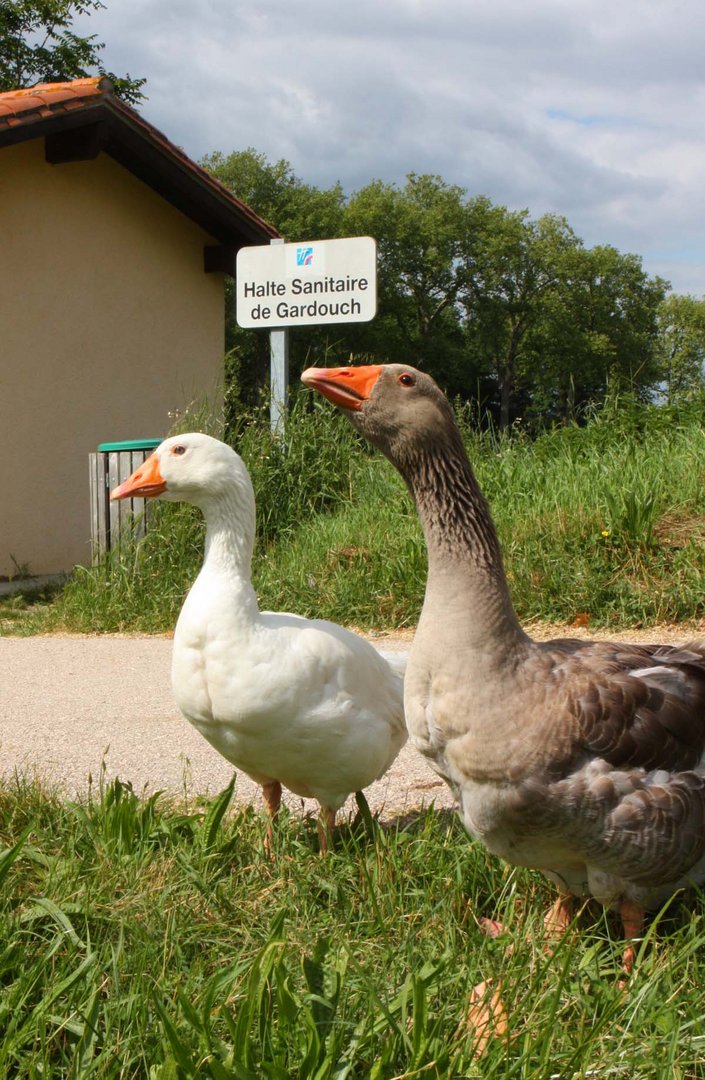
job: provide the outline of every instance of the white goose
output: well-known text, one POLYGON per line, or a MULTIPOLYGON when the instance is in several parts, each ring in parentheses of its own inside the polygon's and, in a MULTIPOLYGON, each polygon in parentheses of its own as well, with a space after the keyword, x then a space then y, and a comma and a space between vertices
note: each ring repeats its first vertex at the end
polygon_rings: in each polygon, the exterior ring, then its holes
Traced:
MULTIPOLYGON (((552 926, 559 928, 569 916, 567 897, 591 895, 621 913, 626 938, 641 934, 645 910, 659 907, 682 886, 705 881, 705 644, 695 643, 682 647, 560 640, 536 643, 523 632, 512 607, 490 509, 475 480, 450 405, 432 379, 414 368, 396 365, 306 370, 302 381, 331 400, 401 472, 416 502, 427 544, 429 565, 425 599, 405 678, 406 717, 413 742, 456 793, 467 830, 509 863, 540 869, 557 882, 562 894, 553 910, 552 926)), ((629 943, 622 963, 629 972, 635 956, 629 943)))
POLYGON ((284 613, 260 612, 250 576, 255 527, 255 501, 249 474, 240 456, 227 445, 204 434, 192 433, 167 438, 133 474, 110 494, 112 499, 155 496, 192 503, 201 509, 206 523, 205 557, 201 571, 186 598, 175 629, 171 680, 176 701, 185 716, 225 758, 261 785, 268 813, 274 818, 280 805, 282 786, 300 796, 318 800, 322 812, 321 850, 325 850, 336 812, 351 792, 357 792, 385 774, 407 738, 403 709, 403 678, 366 640, 335 624, 284 613))

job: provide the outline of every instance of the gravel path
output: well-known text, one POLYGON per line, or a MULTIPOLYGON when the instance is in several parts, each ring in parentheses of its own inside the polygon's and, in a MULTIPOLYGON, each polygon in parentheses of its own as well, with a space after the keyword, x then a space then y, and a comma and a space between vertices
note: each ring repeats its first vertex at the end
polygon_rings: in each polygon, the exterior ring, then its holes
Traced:
MULTIPOLYGON (((67 794, 86 793, 91 779, 96 784, 104 767, 106 780, 117 776, 131 782, 135 791, 149 793, 159 789, 187 795, 218 793, 230 781, 233 769, 180 714, 173 701, 170 685, 171 640, 165 637, 48 635, 32 637, 0 637, 0 775, 13 775, 16 770, 59 785, 67 794)), ((366 790, 372 811, 390 816, 434 800, 441 806, 454 805, 449 789, 407 745, 383 779, 366 790)), ((245 774, 239 774, 236 792, 237 801, 260 803, 260 790, 245 774)), ((407 651, 411 637, 377 636, 373 640, 384 652, 407 651)), ((287 794, 286 801, 293 808, 315 811, 316 803, 287 794)), ((352 798, 345 809, 355 808, 352 798)))
MULTIPOLYGON (((60 787, 68 794, 85 793, 91 780, 96 784, 104 767, 107 780, 117 775, 124 781, 130 781, 136 791, 149 793, 159 789, 178 794, 216 794, 229 782, 233 768, 189 725, 173 703, 169 682, 171 642, 167 637, 46 635, 26 638, 0 637, 0 775, 10 776, 17 772, 37 776, 60 787)), ((407 744, 385 777, 366 791, 372 810, 389 817, 433 801, 439 807, 454 805, 449 789, 407 744)), ((680 641, 696 635, 691 631, 671 627, 618 634, 624 640, 680 641)), ((383 651, 402 652, 408 650, 412 634, 372 634, 373 642, 383 651)), ((240 802, 260 802, 259 788, 240 773, 235 795, 240 802)), ((568 635, 584 637, 617 635, 589 634, 583 630, 541 627, 531 629, 536 637, 568 635)), ((316 804, 288 795, 289 806, 313 811, 316 804)))

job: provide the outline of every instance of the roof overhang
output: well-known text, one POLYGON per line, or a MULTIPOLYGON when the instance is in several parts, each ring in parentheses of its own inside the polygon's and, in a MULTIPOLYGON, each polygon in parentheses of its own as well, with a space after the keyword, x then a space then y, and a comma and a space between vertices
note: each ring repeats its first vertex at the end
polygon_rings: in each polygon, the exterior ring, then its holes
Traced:
POLYGON ((225 250, 207 269, 219 269, 232 273, 232 254, 242 246, 267 243, 280 234, 205 170, 200 167, 134 110, 114 96, 110 79, 80 79, 74 83, 45 85, 12 94, 0 94, 0 148, 36 138, 45 138, 45 159, 52 164, 92 159, 103 151, 198 225, 225 250), (48 92, 62 87, 76 89, 70 96, 48 92))

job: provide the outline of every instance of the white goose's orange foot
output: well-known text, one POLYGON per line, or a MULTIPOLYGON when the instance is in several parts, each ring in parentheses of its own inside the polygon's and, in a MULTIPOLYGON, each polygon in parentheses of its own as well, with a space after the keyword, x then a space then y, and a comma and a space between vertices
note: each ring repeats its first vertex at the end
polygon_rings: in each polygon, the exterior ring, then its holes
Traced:
POLYGON ((268 820, 264 843, 265 852, 270 859, 274 859, 273 840, 274 842, 273 829, 273 824, 278 815, 281 803, 282 791, 282 787, 279 782, 273 781, 262 786, 262 791, 266 809, 268 816, 268 820))
POLYGON ((325 856, 329 850, 329 845, 332 841, 336 818, 336 811, 327 807, 321 806, 321 814, 318 822, 319 852, 320 856, 325 856))
POLYGON ((468 1012, 456 1031, 456 1037, 471 1035, 473 1046, 472 1050, 473 1056, 477 1059, 483 1056, 492 1040, 508 1038, 508 1016, 501 997, 501 979, 495 984, 491 978, 476 985, 471 992, 468 1012))

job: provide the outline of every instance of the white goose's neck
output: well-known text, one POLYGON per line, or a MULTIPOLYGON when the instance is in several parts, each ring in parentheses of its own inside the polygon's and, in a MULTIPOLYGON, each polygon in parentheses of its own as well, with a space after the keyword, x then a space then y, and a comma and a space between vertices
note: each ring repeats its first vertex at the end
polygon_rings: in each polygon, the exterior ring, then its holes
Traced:
POLYGON ((249 492, 234 489, 215 498, 202 497, 197 504, 203 513, 206 525, 205 551, 202 568, 194 588, 214 587, 235 606, 242 617, 255 616, 258 612, 256 596, 251 583, 251 567, 255 530, 255 512, 254 501, 249 492))

